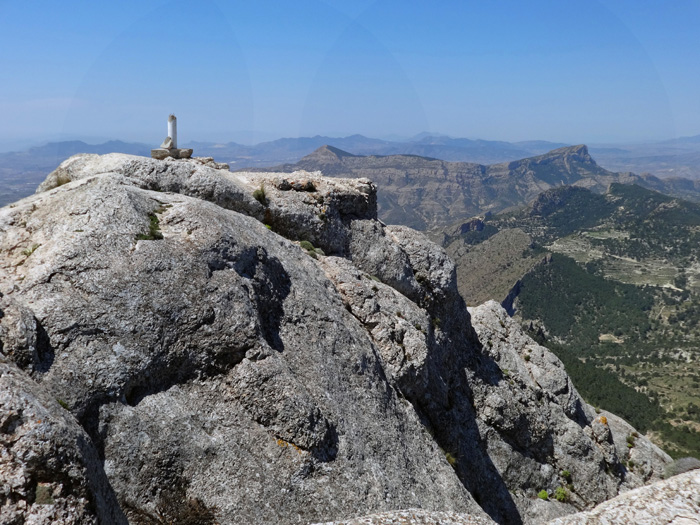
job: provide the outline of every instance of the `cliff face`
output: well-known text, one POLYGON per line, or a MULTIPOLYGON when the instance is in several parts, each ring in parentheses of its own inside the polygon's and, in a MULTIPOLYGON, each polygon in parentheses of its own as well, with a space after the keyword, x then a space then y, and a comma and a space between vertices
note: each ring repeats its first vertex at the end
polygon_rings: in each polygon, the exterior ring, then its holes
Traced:
POLYGON ((635 468, 627 468, 629 426, 609 414, 597 415, 579 397, 557 358, 525 336, 495 303, 468 312, 457 290, 453 263, 440 248, 409 228, 385 226, 376 220, 376 187, 367 180, 325 179, 318 173, 234 174, 207 160, 162 161, 117 154, 73 156, 50 175, 37 194, 0 210, 0 401, 1 405, 0 522, 29 524, 50 518, 65 523, 147 523, 197 518, 196 523, 292 523, 320 521, 415 507, 513 523, 569 513, 590 506, 658 476, 668 457, 640 436, 632 450, 635 468), (568 486, 568 503, 545 503, 536 493, 568 486))

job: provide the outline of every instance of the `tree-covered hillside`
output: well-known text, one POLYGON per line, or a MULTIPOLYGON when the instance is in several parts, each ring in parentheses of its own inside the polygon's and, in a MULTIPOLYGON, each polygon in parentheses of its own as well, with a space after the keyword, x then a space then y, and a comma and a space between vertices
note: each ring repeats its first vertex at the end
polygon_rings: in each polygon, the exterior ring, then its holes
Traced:
MULTIPOLYGON (((525 232, 529 237, 529 245, 522 242, 513 263, 498 262, 498 268, 518 268, 518 261, 530 261, 524 274, 510 280, 521 279, 513 291, 515 314, 537 339, 559 355, 582 395, 591 403, 622 415, 638 428, 648 432, 673 455, 700 455, 700 292, 700 206, 632 185, 612 184, 603 196, 581 188, 563 187, 542 193, 529 208, 485 218, 480 231, 451 229, 444 242, 460 269, 488 266, 504 250, 488 249, 509 231, 525 232)), ((491 298, 503 301, 506 295, 491 298)))

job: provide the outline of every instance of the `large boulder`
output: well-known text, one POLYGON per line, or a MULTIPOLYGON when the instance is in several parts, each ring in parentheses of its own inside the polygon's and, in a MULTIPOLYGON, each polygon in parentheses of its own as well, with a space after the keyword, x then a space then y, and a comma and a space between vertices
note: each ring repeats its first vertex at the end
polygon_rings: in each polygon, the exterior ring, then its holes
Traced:
POLYGON ((35 483, 51 487, 58 519, 66 523, 102 522, 303 523, 411 508, 470 515, 473 519, 512 523, 541 520, 588 507, 659 475, 669 458, 640 436, 634 473, 625 470, 621 439, 634 430, 610 414, 603 419, 581 400, 557 359, 524 335, 495 302, 469 312, 457 290, 454 265, 444 251, 410 228, 387 226, 376 220, 376 188, 368 180, 327 180, 318 173, 274 174, 231 173, 208 159, 158 160, 121 155, 78 155, 61 164, 36 194, 0 211, 0 348, 9 376, 23 379, 4 388, 26 400, 41 395, 42 423, 70 430, 46 439, 66 442, 66 453, 47 448, 42 458, 55 467, 47 476, 32 473, 31 455, 13 453, 14 441, 3 442, 14 472, 27 471, 25 484, 4 492, 7 514, 19 523, 35 515, 35 483), (543 502, 536 494, 570 485, 568 502, 543 502))

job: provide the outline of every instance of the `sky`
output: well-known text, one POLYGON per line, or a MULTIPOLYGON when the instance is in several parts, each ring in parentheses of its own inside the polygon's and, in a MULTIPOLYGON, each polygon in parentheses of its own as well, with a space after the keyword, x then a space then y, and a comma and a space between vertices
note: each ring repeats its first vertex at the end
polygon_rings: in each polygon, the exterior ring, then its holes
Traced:
POLYGON ((362 135, 384 138, 407 138, 425 131, 459 137, 514 141, 537 139, 573 143, 619 143, 653 141, 700 134, 700 0, 602 0, 498 1, 494 0, 429 2, 409 0, 184 1, 126 0, 113 2, 0 0, 0 150, 48 140, 80 139, 95 143, 111 139, 159 144, 167 133, 167 114, 177 114, 179 142, 204 141, 254 143, 281 137, 362 135))

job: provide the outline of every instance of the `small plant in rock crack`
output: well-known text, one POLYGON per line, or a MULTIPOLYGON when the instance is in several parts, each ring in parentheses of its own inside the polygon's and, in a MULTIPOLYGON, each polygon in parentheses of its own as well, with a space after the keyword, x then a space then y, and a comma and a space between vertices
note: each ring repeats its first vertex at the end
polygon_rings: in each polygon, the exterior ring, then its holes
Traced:
POLYGON ((302 240, 299 244, 301 248, 305 250, 308 255, 317 260, 317 255, 325 256, 325 252, 319 248, 315 248, 311 242, 306 240, 302 240))
POLYGON ((136 240, 159 240, 164 239, 159 225, 159 220, 155 212, 153 213, 149 213, 149 232, 146 234, 139 234, 136 236, 136 240))
POLYGON ((35 504, 40 505, 50 505, 55 503, 53 496, 53 493, 51 485, 44 483, 38 483, 35 492, 35 504))
POLYGON ((458 459, 457 455, 449 452, 445 452, 445 457, 448 462, 452 467, 456 467, 457 463, 458 463, 458 459))
POLYGON ((554 498, 558 501, 563 503, 568 502, 569 498, 569 493, 567 489, 563 487, 557 487, 554 494, 554 498))
POLYGON ((547 500, 549 499, 549 495, 547 491, 543 489, 538 494, 538 498, 542 499, 543 500, 547 500))
POLYGON ((259 188, 254 191, 253 194, 253 198, 254 198, 263 205, 267 205, 267 200, 265 188, 264 184, 261 183, 259 188))
POLYGON ((31 247, 26 249, 22 251, 22 254, 26 256, 26 257, 30 257, 40 246, 40 244, 34 243, 31 247))

